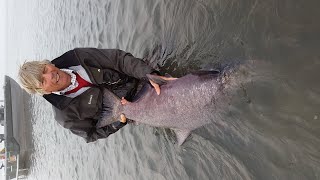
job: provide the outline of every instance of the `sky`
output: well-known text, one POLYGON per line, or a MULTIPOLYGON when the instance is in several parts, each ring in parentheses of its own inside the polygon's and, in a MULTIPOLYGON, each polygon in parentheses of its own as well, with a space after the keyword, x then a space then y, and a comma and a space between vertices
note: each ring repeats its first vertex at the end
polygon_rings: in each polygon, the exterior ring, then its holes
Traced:
MULTIPOLYGON (((6 47, 5 49, 6 39, 5 29, 6 21, 6 1, 4 0, 0 0, 0 87, 1 85, 0 92, 0 100, 4 99, 3 98, 3 86, 5 70, 5 66, 6 62, 5 63, 6 53, 6 47)), ((4 132, 3 131, 3 127, 0 126, 0 133, 4 132)), ((3 145, 3 143, 0 144, 0 149, 2 149, 3 145)))
MULTIPOLYGON (((5 31, 6 17, 5 2, 4 0, 0 0, 0 88, 0 100, 4 99, 3 98, 3 85, 4 79, 5 57, 6 50, 5 46, 6 40, 5 31)), ((4 127, 0 126, 0 133, 3 133, 3 128, 4 127)), ((4 145, 3 142, 0 145, 0 149, 2 149, 4 145)), ((5 172, 1 171, 0 170, 0 175, 1 175, 5 172)), ((2 178, 1 176, 0 179, 2 178)))
POLYGON ((5 66, 6 62, 5 63, 6 54, 6 50, 5 46, 6 42, 5 28, 6 24, 6 3, 5 5, 6 1, 4 0, 0 0, 0 86, 1 84, 0 93, 0 99, 3 99, 3 86, 5 70, 5 66))

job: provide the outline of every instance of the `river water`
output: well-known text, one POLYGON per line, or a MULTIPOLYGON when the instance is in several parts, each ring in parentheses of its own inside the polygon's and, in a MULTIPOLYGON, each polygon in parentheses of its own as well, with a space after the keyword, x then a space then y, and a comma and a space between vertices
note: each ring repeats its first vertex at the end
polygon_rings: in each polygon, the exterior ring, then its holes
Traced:
POLYGON ((88 144, 61 127, 54 121, 51 106, 40 97, 32 96, 31 103, 27 105, 33 115, 32 122, 33 152, 30 158, 30 171, 27 179, 34 180, 66 180, 111 179, 136 180, 211 179, 267 179, 320 179, 320 82, 320 34, 319 11, 320 1, 312 0, 267 0, 183 0, 67 0, 9 0, 8 5, 7 38, 8 58, 5 72, 15 79, 19 64, 28 59, 53 59, 68 50, 77 47, 120 48, 146 60, 150 65, 174 76, 179 77, 194 70, 211 67, 218 63, 226 63, 236 60, 253 60, 269 64, 268 81, 245 84, 234 98, 230 107, 222 118, 194 132, 187 142, 180 147, 175 144, 174 135, 169 129, 154 128, 142 125, 136 126, 128 125, 109 138, 88 144))

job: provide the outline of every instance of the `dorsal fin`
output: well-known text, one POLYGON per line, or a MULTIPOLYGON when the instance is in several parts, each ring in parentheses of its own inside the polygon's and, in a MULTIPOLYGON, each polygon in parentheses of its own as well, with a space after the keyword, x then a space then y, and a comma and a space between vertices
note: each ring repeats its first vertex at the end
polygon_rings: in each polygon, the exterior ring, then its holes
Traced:
POLYGON ((161 86, 162 85, 166 84, 166 83, 169 81, 165 80, 157 75, 148 74, 145 76, 147 76, 149 80, 151 80, 157 84, 161 86))
POLYGON ((170 75, 171 74, 165 73, 165 77, 172 78, 174 77, 170 75))

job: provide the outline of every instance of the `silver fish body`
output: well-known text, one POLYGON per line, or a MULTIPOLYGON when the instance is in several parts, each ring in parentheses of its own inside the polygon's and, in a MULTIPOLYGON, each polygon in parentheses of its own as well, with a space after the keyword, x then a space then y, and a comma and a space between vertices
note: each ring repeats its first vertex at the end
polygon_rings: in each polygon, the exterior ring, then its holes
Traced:
POLYGON ((149 84, 146 88, 144 95, 136 101, 128 104, 124 106, 123 111, 127 118, 134 120, 141 123, 150 125, 152 126, 176 129, 187 130, 191 131, 210 122, 208 115, 215 109, 216 94, 220 86, 220 85, 215 74, 198 75, 199 74, 189 74, 176 80, 170 81, 161 86, 161 94, 157 95, 154 89, 149 84))

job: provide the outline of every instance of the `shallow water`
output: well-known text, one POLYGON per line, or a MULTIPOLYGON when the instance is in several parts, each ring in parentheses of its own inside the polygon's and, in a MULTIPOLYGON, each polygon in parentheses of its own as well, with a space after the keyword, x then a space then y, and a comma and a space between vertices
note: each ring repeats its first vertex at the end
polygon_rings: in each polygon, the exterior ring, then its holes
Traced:
POLYGON ((34 152, 31 157, 31 164, 29 179, 61 179, 66 180, 81 179, 207 179, 320 179, 320 86, 318 82, 320 65, 319 40, 320 24, 318 23, 320 2, 313 0, 256 1, 187 0, 183 1, 129 0, 104 1, 100 0, 65 0, 35 0, 25 1, 9 0, 8 5, 8 47, 7 74, 15 78, 18 65, 26 59, 52 59, 75 47, 119 48, 127 51, 138 57, 144 57, 146 61, 163 72, 179 77, 194 70, 211 68, 219 63, 229 63, 235 60, 254 60, 269 64, 267 71, 268 80, 246 84, 237 91, 230 107, 221 119, 212 124, 195 131, 182 148, 175 145, 174 135, 170 130, 143 126, 127 126, 117 133, 104 140, 88 144, 61 127, 54 121, 50 105, 39 97, 32 97, 34 152))

